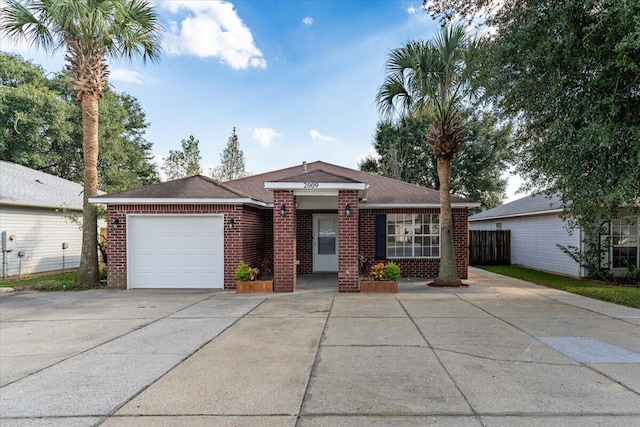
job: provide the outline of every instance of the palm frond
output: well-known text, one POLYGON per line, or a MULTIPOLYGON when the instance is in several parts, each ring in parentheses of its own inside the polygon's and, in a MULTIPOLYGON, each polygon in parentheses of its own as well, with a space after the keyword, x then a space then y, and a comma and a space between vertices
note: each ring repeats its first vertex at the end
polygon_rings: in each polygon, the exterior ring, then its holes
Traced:
POLYGON ((471 92, 474 69, 471 61, 475 42, 469 38, 462 26, 452 25, 436 34, 434 38, 426 42, 416 41, 408 42, 403 46, 390 52, 385 69, 387 74, 384 83, 379 89, 376 99, 380 112, 387 117, 395 113, 425 115, 431 117, 432 127, 428 132, 430 144, 437 156, 452 156, 463 136, 460 118, 460 109, 471 92))

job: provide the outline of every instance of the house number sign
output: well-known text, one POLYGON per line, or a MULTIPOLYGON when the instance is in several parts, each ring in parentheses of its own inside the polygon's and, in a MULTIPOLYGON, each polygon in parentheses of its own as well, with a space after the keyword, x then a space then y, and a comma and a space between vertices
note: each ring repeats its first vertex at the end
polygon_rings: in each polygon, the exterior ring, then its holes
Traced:
POLYGON ((318 182, 305 182, 304 184, 304 188, 307 189, 318 188, 319 185, 318 182))

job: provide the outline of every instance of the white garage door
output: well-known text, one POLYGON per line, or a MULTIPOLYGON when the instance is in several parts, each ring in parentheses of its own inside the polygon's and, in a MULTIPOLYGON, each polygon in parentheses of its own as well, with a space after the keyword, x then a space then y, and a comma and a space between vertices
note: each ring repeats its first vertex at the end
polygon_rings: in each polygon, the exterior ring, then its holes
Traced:
POLYGON ((127 218, 128 288, 223 288, 224 278, 224 224, 222 215, 182 215, 178 216, 166 215, 132 215, 127 218))

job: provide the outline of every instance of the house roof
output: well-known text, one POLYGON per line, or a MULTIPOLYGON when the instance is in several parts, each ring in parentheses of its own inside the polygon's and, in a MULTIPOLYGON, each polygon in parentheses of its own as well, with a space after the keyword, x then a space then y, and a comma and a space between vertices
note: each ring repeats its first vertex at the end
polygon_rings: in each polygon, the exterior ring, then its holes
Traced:
POLYGON ((126 203, 135 200, 144 199, 150 201, 162 201, 166 202, 169 199, 212 201, 236 200, 249 201, 250 197, 246 195, 234 190, 226 185, 206 176, 198 175, 150 185, 120 192, 106 195, 94 198, 96 201, 104 203, 116 203, 114 202, 126 203))
POLYGON ((316 170, 288 177, 274 181, 275 182, 312 182, 335 183, 356 183, 360 182, 354 179, 343 176, 330 173, 325 171, 321 169, 316 170))
POLYGON ((83 185, 20 165, 5 161, 0 161, 0 204, 49 208, 64 208, 76 210, 83 210, 83 185))
MULTIPOLYGON (((370 205, 413 205, 417 204, 434 205, 439 205, 439 191, 393 179, 319 161, 307 163, 307 172, 302 174, 302 166, 298 165, 293 167, 255 175, 227 182, 224 184, 236 190, 271 204, 273 200, 273 194, 271 190, 264 187, 264 182, 271 182, 312 181, 313 176, 336 177, 344 181, 333 181, 331 182, 358 183, 368 184, 366 203, 370 205)), ((474 203, 473 201, 459 196, 452 195, 451 200, 452 204, 467 204, 474 203)))
MULTIPOLYGON (((306 164, 306 173, 300 165, 288 168, 260 174, 221 183, 207 177, 199 175, 152 185, 98 197, 91 200, 100 203, 134 203, 138 202, 155 203, 181 203, 193 201, 215 203, 233 202, 252 203, 263 205, 273 204, 273 190, 265 187, 265 183, 289 183, 314 182, 334 184, 339 187, 346 186, 360 186, 367 189, 365 202, 369 207, 378 206, 403 206, 408 205, 439 206, 439 191, 422 187, 397 180, 319 161, 306 164)), ((452 194, 451 201, 453 205, 476 206, 474 201, 452 194)))
POLYGON ((518 216, 537 215, 544 213, 557 213, 562 211, 562 204, 559 195, 548 196, 541 194, 537 194, 528 196, 476 214, 469 217, 469 221, 476 221, 518 216))

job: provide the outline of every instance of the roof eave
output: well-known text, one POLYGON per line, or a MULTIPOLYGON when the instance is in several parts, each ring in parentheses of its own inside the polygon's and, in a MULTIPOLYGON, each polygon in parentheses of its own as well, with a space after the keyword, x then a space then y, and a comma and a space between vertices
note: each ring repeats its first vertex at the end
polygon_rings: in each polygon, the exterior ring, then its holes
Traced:
POLYGON ((357 190, 363 191, 368 188, 368 184, 364 183, 321 183, 295 182, 264 182, 264 188, 275 190, 279 189, 284 190, 357 190))
POLYGON ((95 204, 135 204, 139 205, 158 204, 235 204, 247 204, 262 207, 266 207, 267 203, 257 200, 249 198, 119 198, 99 197, 97 198, 90 198, 88 202, 95 204))
POLYGON ((555 214, 559 214, 563 213, 563 209, 551 209, 553 210, 538 211, 517 213, 504 215, 497 215, 485 217, 477 218, 470 217, 469 220, 471 222, 491 220, 510 218, 520 217, 535 216, 555 214))
MULTIPOLYGON (((440 202, 436 203, 361 203, 359 207, 362 209, 371 209, 394 208, 440 208, 440 202)), ((480 206, 480 202, 466 202, 462 203, 451 203, 451 208, 474 208, 480 206)))
POLYGON ((0 202, 0 206, 23 207, 33 208, 50 209, 64 209, 76 211, 83 211, 83 207, 73 206, 60 205, 46 204, 41 204, 26 202, 16 202, 12 201, 2 200, 0 202))

